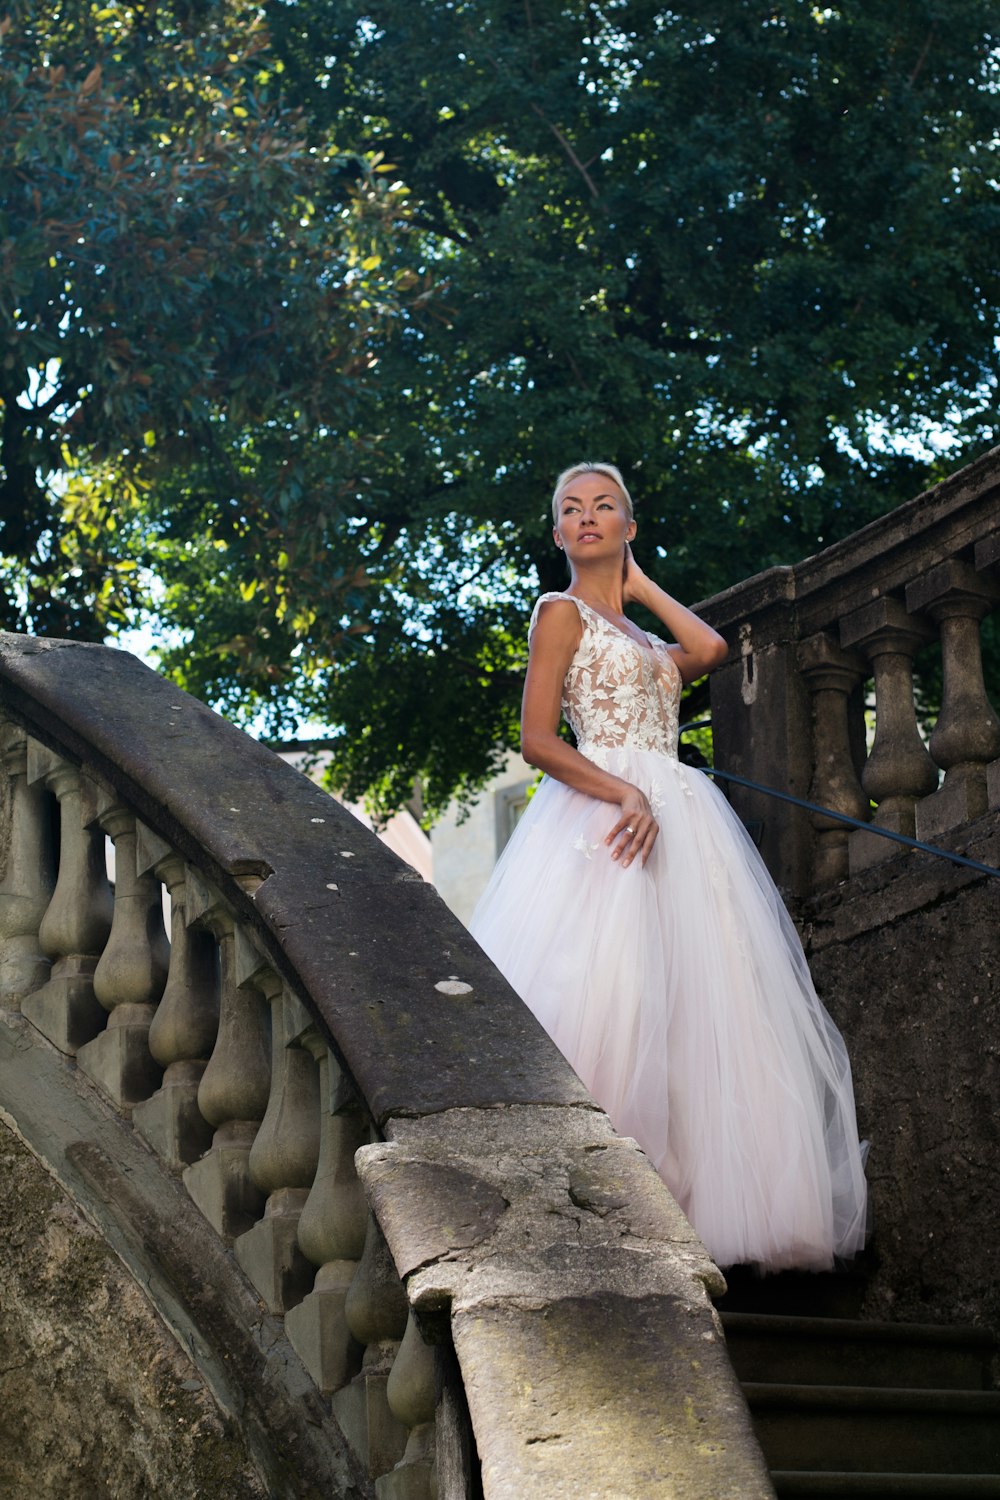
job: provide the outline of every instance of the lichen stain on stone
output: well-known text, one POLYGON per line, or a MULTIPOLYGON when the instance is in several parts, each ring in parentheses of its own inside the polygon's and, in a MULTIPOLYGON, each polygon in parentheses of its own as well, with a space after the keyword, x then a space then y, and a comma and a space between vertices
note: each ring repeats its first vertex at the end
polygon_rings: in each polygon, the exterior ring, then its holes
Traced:
POLYGON ((140 1500, 189 1500, 195 1496, 226 1496, 226 1500, 263 1500, 268 1491, 253 1468, 242 1435, 220 1412, 198 1372, 153 1311, 138 1285, 31 1153, 8 1128, 0 1124, 0 1194, 6 1207, 0 1226, 0 1344, 5 1354, 0 1379, 0 1495, 31 1495, 33 1500, 140 1500))
POLYGON ((434 986, 435 990, 443 994, 454 996, 463 996, 473 993, 473 986, 454 977, 439 981, 434 986))
MULTIPOLYGON (((500 1310, 479 1327, 479 1360, 475 1396, 485 1399, 488 1410, 503 1410, 519 1435, 526 1494, 530 1477, 558 1473, 568 1495, 589 1495, 588 1478, 597 1473, 607 1476, 607 1453, 616 1454, 615 1478, 622 1488, 599 1493, 645 1500, 666 1494, 739 1495, 758 1500, 771 1492, 748 1421, 734 1431, 732 1444, 713 1440, 723 1411, 729 1417, 732 1392, 720 1375, 724 1366, 692 1359, 699 1331, 698 1319, 687 1320, 685 1305, 657 1296, 621 1302, 614 1296, 568 1297, 549 1304, 544 1317, 531 1321, 515 1309, 500 1310), (529 1387, 517 1367, 526 1360, 539 1375, 529 1387), (573 1435, 560 1444, 550 1437, 559 1432, 573 1435), (631 1320, 621 1319, 623 1305, 631 1311, 631 1320)), ((484 1431, 484 1473, 492 1462, 499 1473, 518 1457, 506 1433, 484 1431)))

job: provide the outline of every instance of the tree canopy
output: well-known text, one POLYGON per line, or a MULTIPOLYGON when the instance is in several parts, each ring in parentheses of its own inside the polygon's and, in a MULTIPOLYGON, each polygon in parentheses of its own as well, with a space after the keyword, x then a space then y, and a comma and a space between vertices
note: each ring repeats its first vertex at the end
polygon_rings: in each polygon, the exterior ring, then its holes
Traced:
POLYGON ((162 661, 183 684, 234 713, 282 727, 305 715, 335 733, 334 774, 349 793, 397 806, 420 776, 429 813, 479 784, 515 733, 525 623, 534 592, 563 583, 546 524, 552 478, 577 457, 610 458, 628 472, 637 502, 637 554, 682 599, 702 597, 772 563, 794 561, 888 510, 990 443, 999 317, 995 140, 1000 92, 998 44, 980 0, 867 0, 863 7, 725 0, 664 8, 638 0, 374 0, 362 14, 339 0, 265 0, 264 9, 175 2, 174 10, 62 5, 40 39, 23 21, 8 32, 22 73, 0 132, 17 188, 4 188, 0 301, 5 309, 4 547, 22 569, 7 612, 46 629, 102 631, 145 601, 167 632, 162 661), (8 497, 24 497, 25 539, 8 529, 8 497))
MULTIPOLYGON (((369 162, 310 140, 300 114, 265 96, 275 69, 256 8, 235 0, 214 7, 97 5, 70 0, 52 7, 21 6, 5 20, 0 78, 0 524, 4 566, 3 625, 96 638, 129 619, 160 580, 159 559, 183 554, 206 610, 206 650, 212 652, 212 593, 227 572, 226 587, 258 585, 279 625, 289 611, 276 556, 295 553, 300 531, 320 532, 342 489, 353 485, 359 457, 349 441, 333 439, 353 424, 363 396, 370 341, 397 310, 408 276, 383 268, 383 250, 400 226, 400 191, 369 162)), ((332 568, 314 581, 317 599, 339 597, 351 583, 332 568)))

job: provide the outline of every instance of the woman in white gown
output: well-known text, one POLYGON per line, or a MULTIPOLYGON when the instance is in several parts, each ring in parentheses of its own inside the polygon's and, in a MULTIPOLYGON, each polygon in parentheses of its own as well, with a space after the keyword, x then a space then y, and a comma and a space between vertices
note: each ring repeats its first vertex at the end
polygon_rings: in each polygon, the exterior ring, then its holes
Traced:
POLYGON ((621 1133, 633 1136, 647 1153, 718 1264, 823 1270, 864 1244, 866 1191, 857 1133, 850 1067, 842 1039, 815 992, 797 935, 768 873, 741 824, 710 780, 676 758, 681 684, 703 675, 725 658, 722 638, 642 573, 628 547, 636 531, 630 496, 614 465, 580 464, 560 475, 553 502, 555 544, 567 554, 572 579, 565 593, 544 594, 532 615, 522 718, 522 754, 545 774, 472 917, 471 931, 547 1030, 621 1133), (663 622, 674 644, 643 633, 623 613, 628 603, 640 603, 663 622), (557 733, 561 710, 575 733, 575 750, 557 733))

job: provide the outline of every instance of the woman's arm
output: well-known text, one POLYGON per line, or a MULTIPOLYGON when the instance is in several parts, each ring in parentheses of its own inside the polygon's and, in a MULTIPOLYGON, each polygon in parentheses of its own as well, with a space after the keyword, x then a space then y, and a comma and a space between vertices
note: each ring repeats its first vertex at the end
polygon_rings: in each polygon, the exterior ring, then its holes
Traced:
POLYGON ((727 644, 719 634, 691 611, 674 599, 639 569, 627 546, 624 585, 624 602, 636 602, 648 609, 668 628, 676 643, 671 653, 685 683, 693 681, 722 664, 728 653, 727 644))
POLYGON ((521 750, 525 760, 548 775, 589 796, 619 806, 619 815, 604 842, 612 847, 612 857, 627 867, 638 853, 644 863, 657 837, 658 827, 645 795, 631 784, 601 769, 568 744, 558 733, 563 682, 581 638, 580 616, 572 600, 552 600, 543 604, 531 638, 530 654, 522 701, 521 750))

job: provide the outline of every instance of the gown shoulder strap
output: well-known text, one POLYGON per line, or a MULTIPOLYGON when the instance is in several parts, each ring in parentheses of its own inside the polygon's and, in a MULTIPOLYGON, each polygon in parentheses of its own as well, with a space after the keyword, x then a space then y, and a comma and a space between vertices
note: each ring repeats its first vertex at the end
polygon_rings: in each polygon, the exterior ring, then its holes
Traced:
POLYGON ((550 591, 540 596, 534 606, 530 619, 528 631, 529 639, 537 623, 541 608, 545 603, 556 600, 568 600, 573 602, 577 607, 582 622, 586 625, 587 621, 586 607, 583 602, 572 595, 557 591, 550 591))

